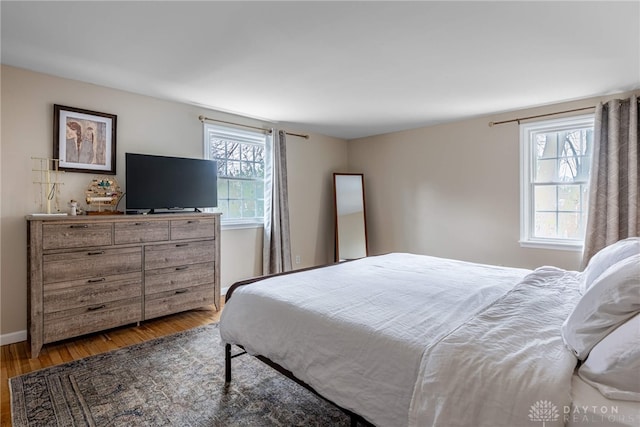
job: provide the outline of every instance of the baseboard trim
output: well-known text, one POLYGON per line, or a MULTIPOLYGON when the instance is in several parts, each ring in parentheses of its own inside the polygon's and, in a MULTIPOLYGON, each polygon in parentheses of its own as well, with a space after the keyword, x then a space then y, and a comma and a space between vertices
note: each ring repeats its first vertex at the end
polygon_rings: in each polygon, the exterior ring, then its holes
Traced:
POLYGON ((28 340, 27 339, 27 332, 28 331, 24 330, 23 331, 13 332, 14 333, 4 334, 0 335, 0 345, 6 345, 15 343, 28 340))

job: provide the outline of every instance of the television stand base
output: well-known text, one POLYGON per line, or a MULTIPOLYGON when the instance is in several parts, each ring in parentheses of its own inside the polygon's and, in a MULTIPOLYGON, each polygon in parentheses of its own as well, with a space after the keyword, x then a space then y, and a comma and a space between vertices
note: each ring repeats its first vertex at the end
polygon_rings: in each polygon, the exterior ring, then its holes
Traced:
POLYGON ((166 208, 162 209, 152 209, 148 211, 148 214, 156 214, 177 213, 181 213, 185 214, 192 213, 202 213, 202 211, 196 208, 166 208))

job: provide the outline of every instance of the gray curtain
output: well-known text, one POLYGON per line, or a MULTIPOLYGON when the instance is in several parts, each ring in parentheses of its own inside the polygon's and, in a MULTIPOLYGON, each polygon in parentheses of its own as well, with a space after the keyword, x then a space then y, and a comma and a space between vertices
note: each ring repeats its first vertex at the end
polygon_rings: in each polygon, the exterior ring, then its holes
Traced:
POLYGON ((588 216, 582 266, 584 268, 592 256, 602 248, 624 238, 640 235, 640 218, 638 212, 640 175, 639 174, 639 133, 638 98, 634 94, 630 99, 614 100, 596 106, 594 136, 594 149, 592 161, 589 197, 588 216))
POLYGON ((273 129, 270 140, 267 144, 265 164, 265 213, 263 259, 263 274, 269 274, 292 270, 290 236, 286 157, 286 135, 284 131, 273 129))

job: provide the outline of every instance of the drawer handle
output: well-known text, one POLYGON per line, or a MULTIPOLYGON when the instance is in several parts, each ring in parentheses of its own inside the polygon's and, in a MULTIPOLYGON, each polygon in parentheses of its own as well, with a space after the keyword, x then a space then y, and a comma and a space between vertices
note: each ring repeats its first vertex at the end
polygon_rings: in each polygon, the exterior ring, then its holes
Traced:
POLYGON ((95 279, 91 279, 87 280, 87 283, 98 283, 103 282, 107 279, 103 277, 101 278, 95 279))
POLYGON ((178 271, 186 270, 190 267, 188 266, 178 266, 180 267, 176 267, 175 270, 178 271))
POLYGON ((138 226, 143 226, 149 224, 146 222, 137 222, 133 225, 138 226))
POLYGON ((105 253, 105 251, 91 251, 93 252, 89 252, 86 254, 90 256, 95 255, 100 255, 105 253))
POLYGON ((176 296, 178 294, 182 294, 188 292, 188 289, 179 289, 181 290, 176 290, 175 292, 176 296))
POLYGON ((84 229, 85 228, 89 228, 89 225, 85 224, 83 225, 71 225, 68 227, 73 229, 75 228, 80 229, 80 228, 84 229))
POLYGON ((183 244, 176 244, 175 247, 186 247, 190 244, 186 243, 181 243, 183 244))
POLYGON ((188 220, 187 223, 190 224, 196 224, 200 222, 197 220, 188 220))
POLYGON ((103 305, 89 307, 88 306, 87 311, 94 311, 102 309, 106 307, 106 305, 105 304, 101 304, 103 305))

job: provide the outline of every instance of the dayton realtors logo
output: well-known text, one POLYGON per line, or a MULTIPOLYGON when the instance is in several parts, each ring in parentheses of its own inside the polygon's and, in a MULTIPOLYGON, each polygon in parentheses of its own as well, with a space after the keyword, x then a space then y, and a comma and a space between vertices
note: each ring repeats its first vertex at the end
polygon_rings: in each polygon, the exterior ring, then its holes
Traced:
POLYGON ((541 400, 532 405, 529 411, 529 417, 530 421, 537 422, 542 422, 542 427, 546 427, 546 422, 550 422, 557 421, 560 416, 559 412, 556 406, 550 402, 545 400, 541 400))
POLYGON ((541 422, 543 427, 547 427, 546 422, 558 422, 563 424, 582 425, 586 427, 590 425, 603 425, 603 423, 618 423, 626 425, 635 425, 639 420, 638 414, 620 413, 618 406, 562 406, 563 412, 561 421, 560 419, 561 415, 558 408, 552 402, 545 400, 540 400, 531 406, 529 412, 528 417, 531 422, 541 422))

